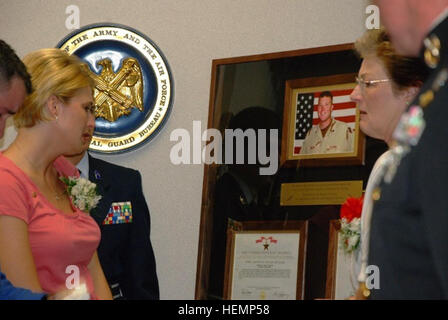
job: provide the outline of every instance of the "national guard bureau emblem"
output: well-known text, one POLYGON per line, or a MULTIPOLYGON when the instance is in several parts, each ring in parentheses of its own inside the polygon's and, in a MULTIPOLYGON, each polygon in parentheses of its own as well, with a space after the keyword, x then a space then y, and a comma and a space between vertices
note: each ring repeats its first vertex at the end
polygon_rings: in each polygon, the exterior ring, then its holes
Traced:
POLYGON ((95 129, 89 150, 99 153, 119 153, 132 150, 149 141, 162 129, 168 117, 172 107, 173 93, 173 84, 171 72, 168 63, 159 48, 145 35, 127 26, 103 23, 86 26, 73 32, 64 38, 57 46, 70 54, 75 54, 85 62, 84 67, 94 81, 95 121, 95 129))

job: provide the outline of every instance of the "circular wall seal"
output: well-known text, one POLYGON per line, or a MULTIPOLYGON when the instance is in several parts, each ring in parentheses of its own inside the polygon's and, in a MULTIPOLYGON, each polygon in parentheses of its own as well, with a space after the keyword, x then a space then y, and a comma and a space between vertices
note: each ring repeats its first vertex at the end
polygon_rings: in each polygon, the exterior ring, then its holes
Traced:
POLYGON ((159 132, 166 122, 172 108, 174 87, 171 71, 165 57, 160 50, 147 36, 132 28, 118 24, 103 23, 88 25, 71 33, 58 43, 57 47, 77 56, 86 63, 85 67, 95 81, 94 93, 95 107, 95 129, 89 150, 99 153, 119 153, 129 151, 149 141, 159 132))

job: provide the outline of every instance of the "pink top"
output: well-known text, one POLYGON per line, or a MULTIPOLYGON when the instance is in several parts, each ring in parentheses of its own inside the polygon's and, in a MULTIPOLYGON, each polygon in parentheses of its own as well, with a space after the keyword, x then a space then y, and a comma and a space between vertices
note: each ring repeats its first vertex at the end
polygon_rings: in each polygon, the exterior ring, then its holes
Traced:
MULTIPOLYGON (((87 267, 98 246, 100 239, 100 229, 92 217, 73 206, 74 213, 65 213, 53 206, 41 193, 29 177, 9 159, 0 152, 0 215, 12 216, 23 220, 28 226, 29 240, 40 283, 44 291, 50 294, 67 289, 66 280, 69 285, 74 283, 73 279, 77 269, 69 266, 77 266, 79 270, 79 284, 86 283, 91 299, 96 299, 92 278, 87 267)), ((77 169, 66 159, 62 156, 57 158, 53 165, 60 175, 67 176, 79 176, 77 169)))

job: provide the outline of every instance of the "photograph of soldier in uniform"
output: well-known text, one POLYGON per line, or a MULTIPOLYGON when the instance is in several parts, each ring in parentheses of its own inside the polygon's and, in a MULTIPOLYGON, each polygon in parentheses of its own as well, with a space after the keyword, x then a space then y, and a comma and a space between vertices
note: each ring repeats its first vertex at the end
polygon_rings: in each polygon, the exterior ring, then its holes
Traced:
POLYGON ((300 166, 319 166, 346 165, 350 163, 354 165, 362 164, 364 155, 365 137, 359 129, 360 116, 355 103, 350 99, 350 95, 356 85, 355 74, 349 73, 320 77, 303 78, 287 80, 285 84, 285 96, 281 159, 280 166, 297 166, 300 159, 300 166))
POLYGON ((308 131, 303 142, 302 148, 300 150, 300 154, 316 154, 339 153, 348 153, 353 152, 353 146, 354 136, 352 128, 342 121, 335 119, 332 114, 334 106, 333 101, 333 94, 329 91, 324 91, 319 95, 317 109, 317 113, 319 122, 311 127, 308 131))

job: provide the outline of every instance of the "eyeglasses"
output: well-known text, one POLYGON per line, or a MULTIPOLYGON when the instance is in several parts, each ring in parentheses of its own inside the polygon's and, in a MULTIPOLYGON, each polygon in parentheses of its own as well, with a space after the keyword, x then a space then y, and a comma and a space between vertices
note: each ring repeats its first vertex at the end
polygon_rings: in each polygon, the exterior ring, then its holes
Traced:
POLYGON ((376 84, 379 83, 387 82, 391 81, 391 79, 387 79, 371 80, 365 80, 359 77, 356 77, 356 82, 360 87, 363 91, 367 88, 371 87, 376 84))

